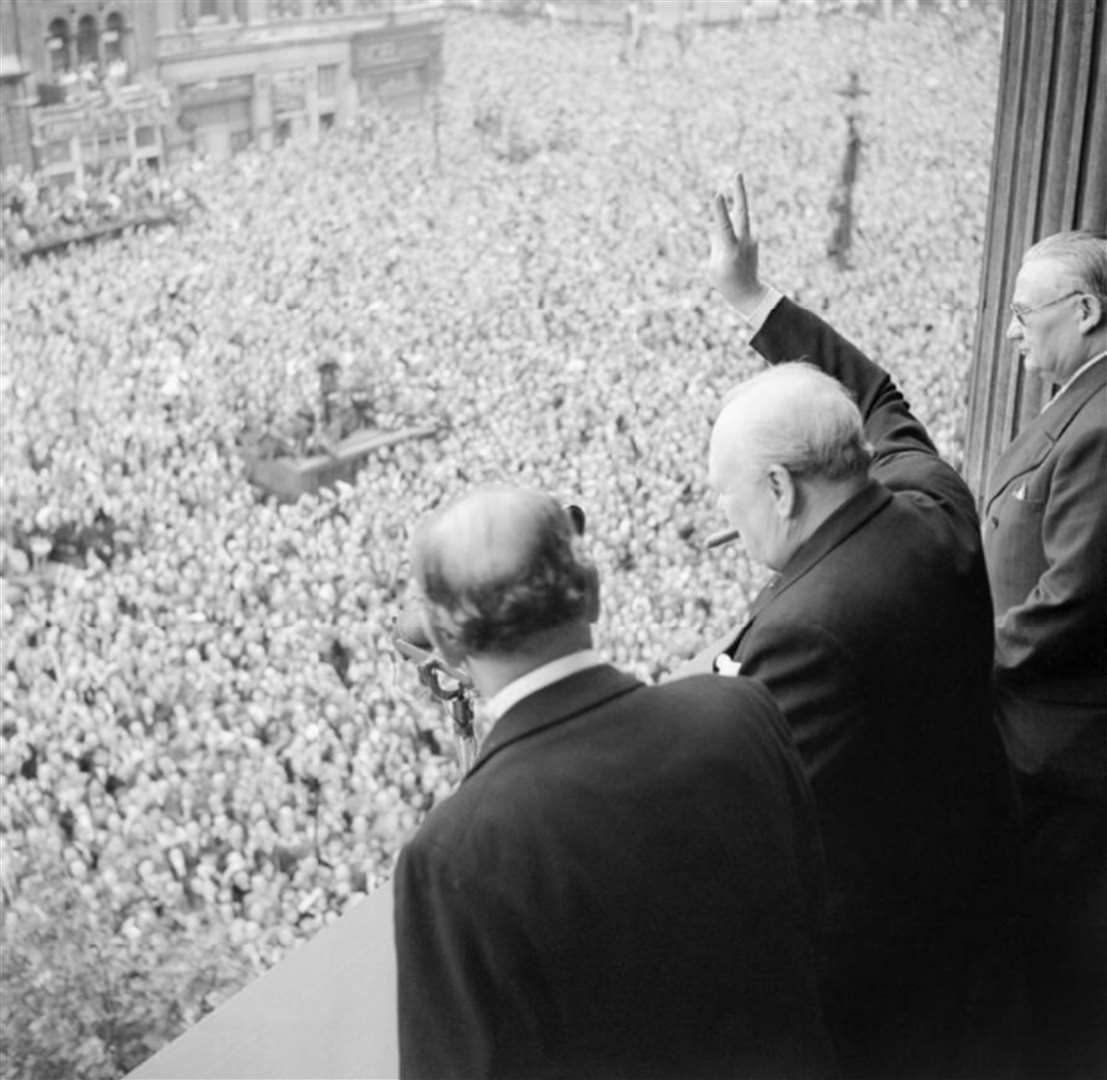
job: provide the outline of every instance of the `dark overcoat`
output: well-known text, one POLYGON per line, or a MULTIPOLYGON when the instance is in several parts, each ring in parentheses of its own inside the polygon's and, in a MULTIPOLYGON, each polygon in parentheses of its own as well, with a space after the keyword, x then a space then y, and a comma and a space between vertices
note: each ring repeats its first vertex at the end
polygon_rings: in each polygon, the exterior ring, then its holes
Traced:
POLYGON ((404 1077, 817 1077, 834 1072, 817 999, 813 936, 821 902, 819 845, 810 792, 780 713, 764 689, 747 680, 694 677, 651 688, 607 665, 575 674, 515 704, 494 726, 458 792, 434 809, 399 858, 395 879, 401 1072, 404 1077))
POLYGON ((911 1066, 941 1070, 954 1061, 971 990, 973 950, 1008 913, 1011 836, 1009 776, 992 714, 993 613, 974 498, 957 472, 943 461, 888 374, 816 316, 784 297, 751 342, 770 363, 804 359, 840 380, 856 397, 874 453, 869 482, 825 521, 755 599, 744 624, 717 641, 692 664, 701 669, 722 652, 769 688, 789 722, 815 795, 827 858, 829 913, 824 969, 827 1015, 849 1073, 877 1076, 911 1066))

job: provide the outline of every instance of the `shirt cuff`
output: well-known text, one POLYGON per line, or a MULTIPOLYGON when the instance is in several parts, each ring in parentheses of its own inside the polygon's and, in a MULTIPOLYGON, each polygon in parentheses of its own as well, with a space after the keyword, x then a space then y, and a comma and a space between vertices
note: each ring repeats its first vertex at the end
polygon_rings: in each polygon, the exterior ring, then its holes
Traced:
POLYGON ((751 337, 756 335, 762 328, 769 316, 783 297, 783 292, 770 285, 765 290, 763 297, 750 313, 739 313, 747 325, 751 337))

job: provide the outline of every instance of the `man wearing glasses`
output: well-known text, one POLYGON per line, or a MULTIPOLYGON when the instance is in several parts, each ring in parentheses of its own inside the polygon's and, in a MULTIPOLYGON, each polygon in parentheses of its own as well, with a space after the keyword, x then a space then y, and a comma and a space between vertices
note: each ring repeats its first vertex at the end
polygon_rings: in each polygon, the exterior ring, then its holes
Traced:
POLYGON ((1059 388, 1049 403, 1000 456, 990 478, 983 514, 985 551, 996 614, 996 676, 997 716, 1015 776, 1021 822, 1023 943, 1030 1014, 1027 1076, 1074 1077, 1107 1076, 1107 239, 1083 231, 1048 236, 1028 250, 1017 275, 1008 334, 1027 368, 1059 388))

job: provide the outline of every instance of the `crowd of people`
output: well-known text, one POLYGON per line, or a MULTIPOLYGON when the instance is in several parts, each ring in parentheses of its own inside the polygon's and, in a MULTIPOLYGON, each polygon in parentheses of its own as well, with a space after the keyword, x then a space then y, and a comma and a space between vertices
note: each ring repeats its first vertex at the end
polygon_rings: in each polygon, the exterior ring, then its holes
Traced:
POLYGON ((192 193, 179 182, 147 165, 111 162, 97 173, 87 173, 81 181, 61 185, 45 176, 26 172, 17 166, 10 166, 0 177, 0 261, 24 257, 35 250, 70 241, 78 241, 113 228, 186 214, 193 203, 192 193))
MULTIPOLYGON (((9 274, 2 307, 3 635, 0 861, 10 935, 49 865, 63 868, 115 934, 184 935, 198 918, 219 924, 260 970, 389 875, 401 844, 458 779, 448 718, 391 648, 391 627, 406 595, 410 525, 424 513, 472 483, 505 479, 551 491, 583 506, 606 597, 597 640, 612 661, 654 682, 741 615, 760 579, 740 552, 705 552, 702 540, 723 523, 703 476, 706 442, 723 392, 757 364, 735 317, 709 299, 702 269, 710 193, 742 164, 760 209, 766 276, 833 321, 888 367, 949 461, 960 462, 998 68, 1000 19, 993 9, 966 10, 952 20, 921 13, 762 23, 701 34, 687 52, 657 37, 633 66, 618 64, 619 30, 452 16, 436 146, 426 116, 332 132, 318 145, 243 152, 228 163, 192 161, 123 188, 194 193, 203 208, 175 226, 131 233, 17 266, 9 274), (246 435, 287 423, 314 395, 319 365, 331 359, 343 384, 371 387, 376 423, 385 430, 419 416, 443 423, 438 439, 393 446, 371 458, 354 483, 284 506, 260 498, 244 479, 246 435), (830 198, 847 136, 846 110, 855 112, 863 146, 854 206, 857 233, 848 270, 826 259, 830 198), (106 538, 59 562, 55 538, 96 528, 106 538), (855 67, 867 92, 860 103, 840 95, 855 67)), ((65 221, 43 188, 22 180, 22 223, 65 221)))

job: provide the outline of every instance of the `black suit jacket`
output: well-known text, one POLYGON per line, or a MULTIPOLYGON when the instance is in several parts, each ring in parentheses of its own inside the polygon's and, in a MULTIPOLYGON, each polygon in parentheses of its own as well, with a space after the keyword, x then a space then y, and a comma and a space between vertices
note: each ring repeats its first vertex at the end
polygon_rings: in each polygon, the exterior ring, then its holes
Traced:
POLYGON ((1107 788, 1107 359, 1085 372, 1019 434, 997 461, 990 478, 984 512, 984 540, 996 609, 996 671, 998 714, 1011 761, 1020 772, 1036 775, 1051 783, 1104 793, 1107 788))
POLYGON ((570 1077, 819 1076, 832 1070, 814 982, 813 933, 819 907, 819 846, 810 794, 785 726, 767 692, 749 681, 699 677, 651 688, 605 665, 576 674, 521 701, 496 723, 459 791, 433 810, 400 858, 395 875, 401 1073, 406 1077, 570 1077))
MULTIPOLYGON (((830 905, 828 967, 848 970, 858 950, 879 951, 941 937, 951 920, 992 918, 1006 901, 1009 791, 1001 744, 991 716, 992 610, 974 498, 958 474, 941 459, 889 376, 819 318, 784 298, 751 343, 770 363, 805 359, 837 378, 856 396, 875 455, 869 484, 821 525, 753 604, 745 624, 715 643, 697 659, 701 668, 719 651, 732 654, 746 674, 768 686, 792 729, 816 798, 827 858, 830 905)), ((857 998, 888 996, 884 985, 857 985, 857 998)))

